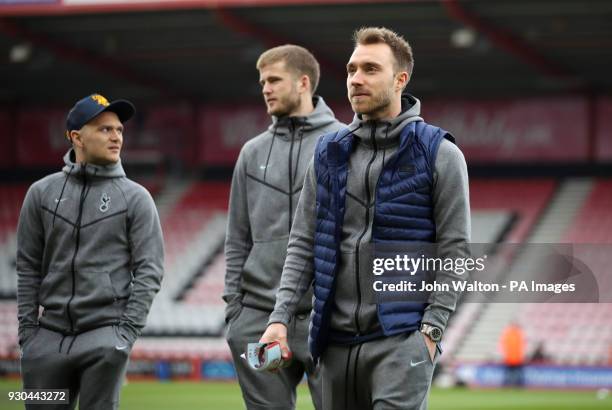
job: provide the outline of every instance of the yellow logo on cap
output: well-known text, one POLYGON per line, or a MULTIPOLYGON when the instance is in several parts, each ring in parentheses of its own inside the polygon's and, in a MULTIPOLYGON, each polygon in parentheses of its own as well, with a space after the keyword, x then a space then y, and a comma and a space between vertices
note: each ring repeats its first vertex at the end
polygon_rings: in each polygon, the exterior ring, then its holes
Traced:
POLYGON ((105 106, 105 107, 109 105, 109 103, 107 99, 103 96, 98 94, 95 94, 90 97, 100 105, 105 106))

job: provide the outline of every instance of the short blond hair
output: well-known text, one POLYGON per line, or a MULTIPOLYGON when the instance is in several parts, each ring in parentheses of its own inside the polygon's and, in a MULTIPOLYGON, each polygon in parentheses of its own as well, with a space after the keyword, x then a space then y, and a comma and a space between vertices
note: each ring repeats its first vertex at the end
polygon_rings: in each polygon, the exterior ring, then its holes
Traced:
POLYGON ((298 76, 307 75, 311 85, 311 93, 314 94, 318 86, 320 75, 320 69, 319 64, 311 52, 303 47, 290 44, 279 46, 270 49, 261 54, 256 63, 256 68, 259 70, 268 65, 283 61, 287 70, 298 76))
POLYGON ((389 46, 395 59, 396 67, 396 71, 406 71, 411 76, 414 65, 414 61, 411 46, 402 36, 393 31, 383 27, 362 27, 354 32, 353 36, 354 46, 363 45, 378 44, 383 43, 389 46))

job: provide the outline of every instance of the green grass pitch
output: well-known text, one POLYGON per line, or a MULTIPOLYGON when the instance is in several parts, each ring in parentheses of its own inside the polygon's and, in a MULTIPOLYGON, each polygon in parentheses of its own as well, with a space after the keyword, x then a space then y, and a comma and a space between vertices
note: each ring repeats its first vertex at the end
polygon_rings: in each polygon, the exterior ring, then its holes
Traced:
MULTIPOLYGON (((575 410, 612 409, 612 394, 598 400, 594 391, 575 392, 559 391, 501 390, 433 389, 430 398, 430 410, 460 409, 465 410, 489 410, 493 409, 514 410, 575 410)), ((122 390, 121 410, 236 410, 243 409, 240 391, 237 383, 193 382, 131 382, 122 390)), ((8 392, 19 390, 20 382, 13 379, 9 381, 0 379, 0 410, 24 409, 23 404, 8 401, 8 392)), ((306 387, 302 385, 299 390, 297 410, 313 410, 306 387)))

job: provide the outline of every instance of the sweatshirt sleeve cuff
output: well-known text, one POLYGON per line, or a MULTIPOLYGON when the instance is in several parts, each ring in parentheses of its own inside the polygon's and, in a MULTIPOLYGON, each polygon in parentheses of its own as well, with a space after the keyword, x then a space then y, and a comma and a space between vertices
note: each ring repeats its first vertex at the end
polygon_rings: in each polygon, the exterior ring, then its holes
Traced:
POLYGON ((242 295, 240 292, 233 292, 229 293, 229 292, 222 295, 222 299, 228 304, 230 304, 239 299, 241 299, 242 295))
POLYGON ((442 309, 438 308, 429 308, 425 310, 422 320, 422 323, 431 325, 440 328, 444 332, 446 327, 449 316, 448 312, 442 309))
POLYGON ((283 324, 288 327, 290 320, 291 316, 286 312, 280 311, 276 311, 276 310, 271 313, 267 324, 268 326, 271 324, 275 323, 279 323, 283 324))
POLYGON ((38 326, 24 326, 19 329, 18 334, 18 342, 20 346, 24 346, 23 345, 36 330, 38 326))
POLYGON ((132 346, 136 341, 140 334, 140 329, 138 329, 131 325, 126 322, 123 322, 119 324, 120 331, 121 333, 132 346))

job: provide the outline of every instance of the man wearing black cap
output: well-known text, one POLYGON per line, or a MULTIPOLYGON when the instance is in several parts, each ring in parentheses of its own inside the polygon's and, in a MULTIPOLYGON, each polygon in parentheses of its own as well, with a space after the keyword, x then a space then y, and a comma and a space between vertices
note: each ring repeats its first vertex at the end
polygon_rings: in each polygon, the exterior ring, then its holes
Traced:
POLYGON ((94 94, 79 100, 68 114, 66 136, 73 145, 64 158, 65 164, 62 171, 48 176, 34 183, 27 192, 20 214, 17 236, 17 247, 19 341, 21 348, 21 369, 24 389, 69 389, 69 404, 58 405, 48 404, 46 408, 74 408, 78 396, 81 409, 113 409, 118 407, 119 392, 132 346, 144 326, 154 296, 159 291, 163 272, 163 238, 155 204, 146 189, 127 178, 121 164, 120 155, 123 139, 123 124, 133 116, 135 109, 129 101, 120 100, 109 103, 102 95, 94 94))

